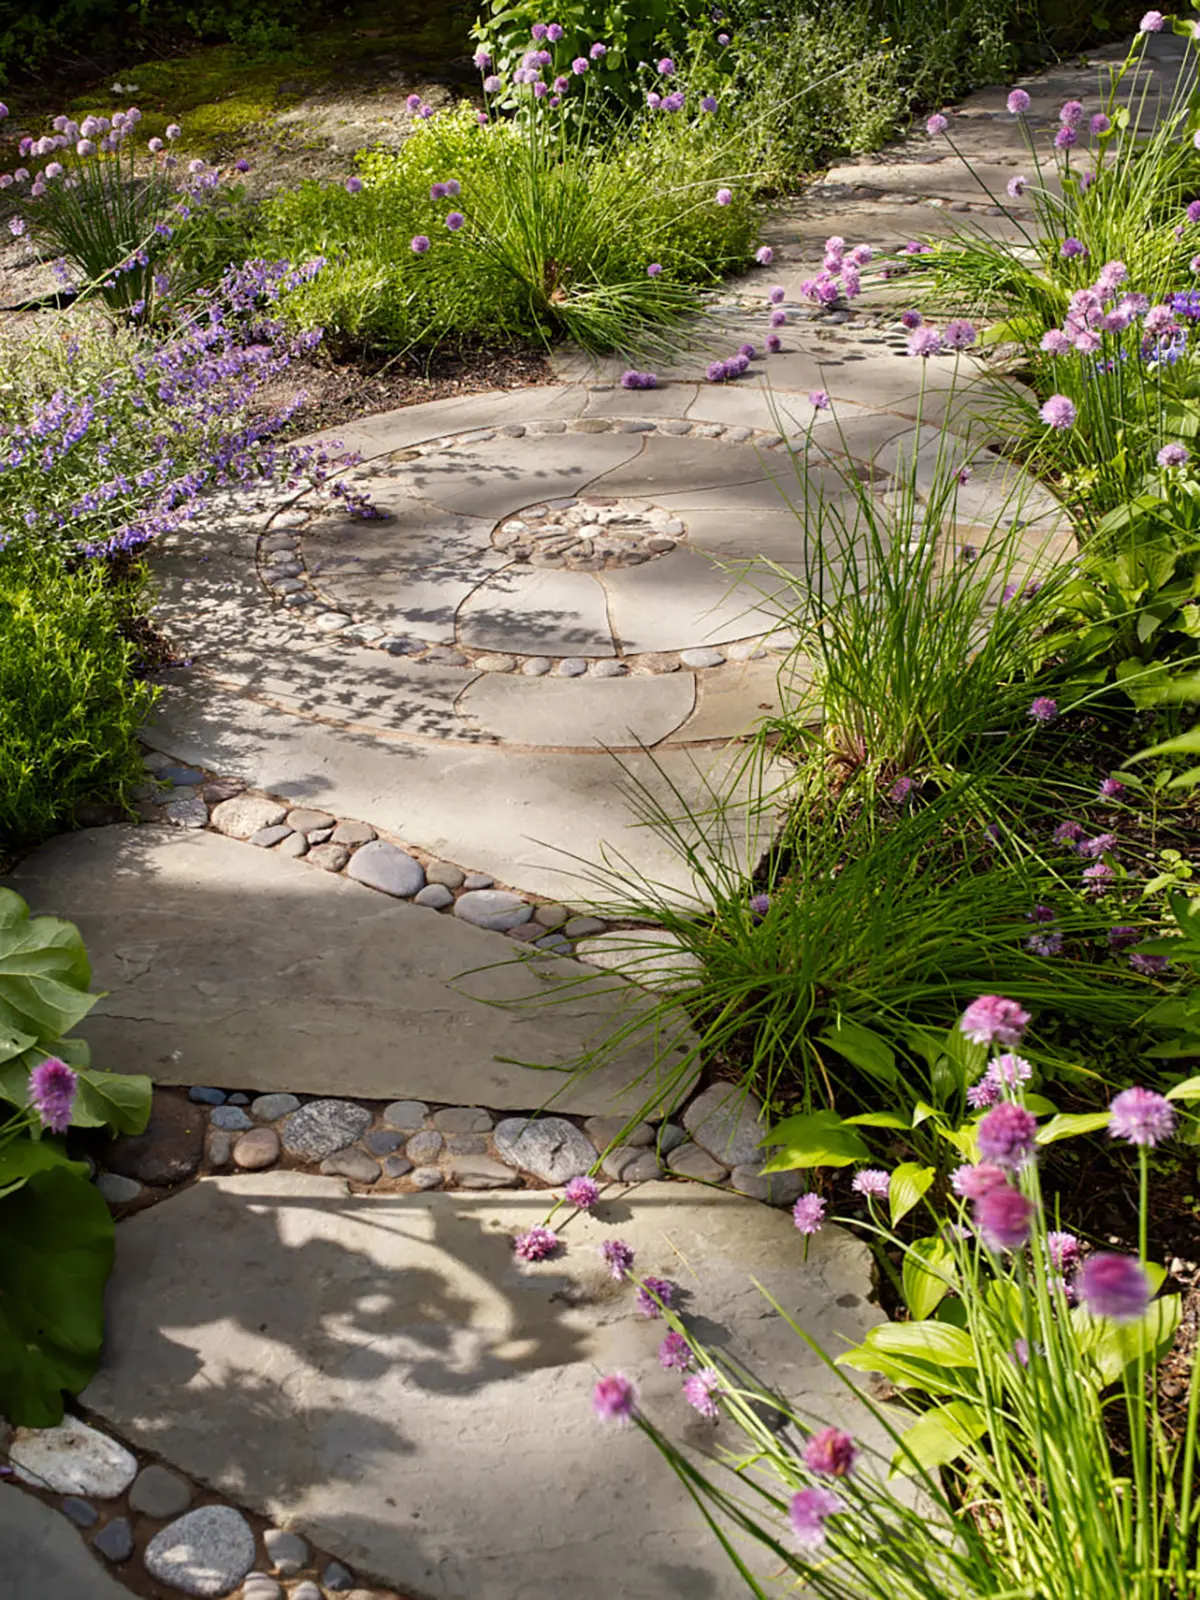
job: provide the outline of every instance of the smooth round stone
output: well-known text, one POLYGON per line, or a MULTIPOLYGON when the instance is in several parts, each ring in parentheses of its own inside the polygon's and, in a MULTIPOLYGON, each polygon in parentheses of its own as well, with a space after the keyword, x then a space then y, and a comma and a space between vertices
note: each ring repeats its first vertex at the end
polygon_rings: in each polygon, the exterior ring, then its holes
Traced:
POLYGON ((318 1585, 311 1580, 304 1580, 291 1591, 290 1600, 325 1600, 318 1585))
POLYGON ((63 1502, 61 1508, 64 1515, 77 1527, 84 1528, 93 1526, 98 1519, 98 1512, 88 1501, 76 1496, 69 1496, 63 1502))
POLYGON ((492 1117, 487 1111, 477 1107, 447 1107, 435 1113, 432 1120, 436 1129, 445 1134, 475 1133, 490 1131, 493 1125, 492 1117))
POLYGON ((460 896, 454 905, 454 916, 475 926, 494 931, 505 931, 529 920, 532 915, 532 907, 516 895, 507 891, 484 889, 469 891, 460 896))
POLYGON ((430 1165, 416 1167, 411 1174, 411 1180, 416 1190, 429 1190, 441 1187, 443 1180, 443 1173, 439 1167, 430 1165))
POLYGON ((315 620, 315 625, 318 630, 324 633, 335 633, 348 626, 353 622, 353 618, 346 614, 333 611, 327 611, 319 614, 315 620))
POLYGON ((253 1125, 251 1119, 240 1106, 232 1106, 227 1104, 213 1109, 210 1115, 210 1122, 212 1126, 227 1132, 242 1132, 250 1129, 253 1125))
POLYGON ((689 1142, 672 1149, 667 1156, 667 1165, 672 1172, 680 1176, 706 1182, 722 1182, 728 1169, 699 1146, 689 1142))
POLYGON ((293 1532, 277 1528, 268 1528, 263 1535, 264 1545, 275 1571, 286 1577, 295 1576, 309 1562, 309 1548, 305 1540, 293 1532))
POLYGON ((321 1582, 326 1589, 335 1592, 343 1592, 352 1590, 354 1586, 354 1578, 350 1571, 341 1563, 334 1561, 322 1572, 321 1582))
POLYGON ((627 1131, 628 1119, 617 1116, 592 1116, 585 1121, 583 1129, 598 1151, 603 1151, 620 1139, 623 1147, 646 1149, 655 1143, 655 1132, 649 1123, 639 1122, 627 1131))
POLYGON ((647 652, 637 657, 634 662, 635 669, 656 675, 672 673, 680 669, 680 658, 675 655, 659 652, 647 652))
POLYGON ((451 647, 443 645, 435 645, 427 650, 422 659, 427 663, 455 667, 467 665, 467 658, 459 651, 451 647))
POLYGON ((425 886, 425 873, 420 863, 407 853, 385 841, 377 839, 362 846, 354 855, 347 869, 347 876, 372 888, 396 897, 411 898, 425 886))
POLYGON ((281 841, 276 848, 277 853, 289 858, 298 859, 306 856, 309 852, 309 842, 305 835, 290 830, 287 837, 281 841))
POLYGON ((250 1102, 250 1097, 245 1093, 240 1091, 232 1093, 228 1096, 228 1104, 239 1106, 247 1106, 250 1102))
POLYGON ((381 1172, 380 1165, 364 1152, 351 1148, 339 1152, 320 1161, 321 1174, 344 1177, 355 1182, 370 1184, 377 1181, 381 1172))
POLYGON ((194 1086, 188 1089, 188 1097, 192 1102, 211 1106, 219 1106, 225 1104, 227 1097, 226 1091, 217 1088, 202 1086, 194 1086))
POLYGON ((284 1600, 284 1591, 282 1585, 268 1575, 259 1573, 251 1573, 247 1578, 241 1593, 241 1600, 284 1600))
POLYGON ((741 1165, 734 1167, 730 1175, 731 1186, 739 1193, 751 1198, 779 1206, 792 1205, 804 1188, 803 1174, 793 1171, 762 1174, 758 1165, 741 1165))
POLYGON ((298 832, 308 834, 321 829, 332 828, 336 820, 333 816, 323 811, 306 808, 298 808, 289 812, 285 820, 287 825, 298 832))
POLYGON ((385 1158, 383 1165, 383 1177, 391 1179, 403 1178, 413 1170, 413 1163, 401 1155, 393 1155, 385 1158))
POLYGON ((494 885, 494 878, 486 874, 480 873, 469 873, 464 876, 463 887, 469 891, 489 889, 494 885))
POLYGON ((546 675, 551 672, 553 663, 547 658, 541 657, 534 657, 526 660, 521 667, 522 674, 527 676, 534 677, 546 675))
POLYGON ((343 845, 330 842, 310 848, 307 853, 308 861, 326 871, 336 873, 341 871, 351 858, 348 849, 343 845))
POLYGON ((262 848, 269 848, 288 838, 293 830, 282 823, 274 826, 261 829, 251 837, 250 843, 262 848))
POLYGON ((176 1517, 185 1512, 193 1499, 193 1488, 187 1480, 166 1468, 156 1464, 147 1467, 139 1473, 130 1492, 129 1502, 131 1509, 157 1519, 176 1517))
POLYGON ((680 654, 680 659, 683 665, 695 669, 711 668, 724 664, 725 658, 721 651, 708 647, 685 649, 680 654))
POLYGON ((323 1099, 311 1102, 287 1117, 282 1126, 282 1143, 289 1154, 312 1160, 322 1160, 354 1143, 369 1127, 372 1119, 370 1111, 356 1103, 337 1099, 323 1099))
POLYGON ((242 1170, 257 1171, 272 1166, 279 1158, 281 1153, 279 1136, 272 1127, 259 1127, 243 1135, 233 1148, 233 1163, 242 1170))
POLYGON ((575 677, 583 675, 587 672, 588 662, 582 658, 564 658, 559 663, 557 675, 565 677, 575 677))
POLYGON ((425 642, 411 639, 400 636, 387 636, 378 642, 379 648, 395 656, 406 656, 418 654, 425 648, 425 642))
POLYGON ((515 1188, 519 1183, 518 1175, 509 1167, 487 1155, 469 1154, 455 1157, 450 1161, 448 1180, 451 1185, 469 1189, 515 1188))
POLYGON ((383 1120, 388 1126, 405 1130, 421 1128, 429 1112, 429 1106, 423 1102, 412 1100, 400 1100, 389 1104, 383 1111, 383 1120))
POLYGON ((423 1130, 410 1137, 405 1146, 405 1154, 413 1164, 418 1166, 431 1164, 440 1155, 444 1145, 443 1137, 439 1132, 432 1130, 423 1130))
POLYGON ((118 1517, 109 1522, 92 1539, 93 1547, 113 1563, 118 1563, 128 1559, 134 1549, 134 1538, 129 1520, 124 1517, 118 1517))
POLYGON ((510 655, 496 654, 487 654, 477 658, 474 664, 481 671, 492 673, 506 673, 512 671, 516 664, 516 658, 510 655))
POLYGON ((302 578, 297 575, 291 574, 278 578, 273 571, 267 574, 270 587, 278 594, 287 596, 305 593, 306 586, 302 578))
POLYGON ((118 1497, 129 1487, 139 1470, 135 1457, 116 1441, 70 1416, 61 1423, 48 1429, 17 1428, 8 1449, 8 1461, 20 1481, 51 1492, 104 1500, 118 1497))
POLYGON ((664 1157, 687 1141, 686 1131, 675 1123, 667 1123, 661 1130, 657 1140, 657 1146, 664 1157))
POLYGON ((437 861, 430 864, 426 869, 427 883, 441 885, 453 890, 462 887, 466 876, 461 868, 451 863, 437 861))
POLYGON ((507 930, 507 936, 516 942, 532 944, 544 936, 544 931, 538 923, 530 921, 507 930))
POLYGON ((559 932, 552 932, 535 940, 535 948, 549 954, 569 955, 573 952, 571 942, 559 932))
POLYGON ((257 1122, 264 1123, 273 1122, 298 1109, 301 1101, 293 1094, 277 1092, 257 1096, 250 1104, 250 1114, 257 1122))
POLYGON ((591 1143, 575 1125, 562 1118, 552 1116, 533 1119, 516 1117, 503 1119, 493 1131, 496 1147, 502 1158, 512 1165, 532 1173, 547 1183, 561 1183, 589 1171, 596 1158, 596 1153, 591 1143))
POLYGON ((143 1558, 148 1574, 162 1583, 203 1600, 227 1595, 241 1583, 255 1561, 255 1537, 249 1525, 237 1510, 224 1506, 204 1506, 177 1519, 154 1536, 146 1547, 143 1558))
POLYGON ((229 1164, 232 1155, 233 1137, 230 1133, 220 1130, 215 1130, 209 1134, 207 1149, 208 1160, 213 1167, 223 1167, 229 1164))
POLYGON ((556 904, 543 906, 539 905, 534 909, 534 920, 541 926, 548 929, 558 929, 569 919, 570 913, 566 907, 556 904))
POLYGON ((591 676, 603 679, 621 677, 627 674, 628 669, 625 663, 612 660, 597 660, 590 663, 589 672, 591 676))
POLYGON ((628 1147, 618 1147, 604 1156, 601 1165, 605 1175, 616 1181, 627 1183, 655 1181, 662 1176, 662 1169, 655 1151, 628 1147))
POLYGON ((105 1172, 97 1180, 97 1188, 110 1205, 121 1205, 128 1204, 137 1199, 143 1191, 143 1185, 137 1181, 118 1174, 105 1172))
POLYGON ((451 890, 445 885, 441 883, 429 883, 413 897, 413 903, 424 907, 441 910, 453 903, 454 896, 451 890))
POLYGON ((396 1151, 404 1141, 403 1133, 387 1129, 372 1129, 364 1137, 362 1141, 365 1148, 371 1155, 381 1157, 389 1155, 396 1151))
POLYGON ((569 940, 591 936, 603 932, 607 925, 602 920, 584 915, 569 918, 562 930, 569 940))
POLYGON ((217 832, 239 839, 248 839, 262 829, 283 823, 287 807, 261 797, 242 794, 222 802, 213 808, 210 819, 212 825, 217 832))
POLYGON ((338 822, 331 835, 331 841, 335 844, 353 847, 372 841, 377 837, 375 829, 368 824, 352 820, 338 822))
POLYGON ((165 819, 173 825, 188 828, 201 829, 205 827, 208 821, 208 807, 199 795, 170 800, 165 808, 165 819))

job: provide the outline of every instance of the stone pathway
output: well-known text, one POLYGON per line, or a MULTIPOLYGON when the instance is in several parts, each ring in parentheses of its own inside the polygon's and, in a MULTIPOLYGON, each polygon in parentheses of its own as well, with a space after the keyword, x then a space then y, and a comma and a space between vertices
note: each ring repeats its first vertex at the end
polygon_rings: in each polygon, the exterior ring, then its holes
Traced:
MULTIPOLYGON (((623 1015, 689 974, 660 936, 593 912, 586 862, 624 861, 690 899, 689 874, 637 821, 609 746, 635 775, 694 794, 730 780, 739 738, 777 704, 777 673, 793 644, 774 592, 815 550, 803 484, 849 505, 840 467, 885 501, 900 451, 929 450, 949 405, 973 475, 959 502, 964 539, 1019 501, 1030 549, 1070 547, 1057 504, 988 450, 1007 391, 968 357, 919 366, 903 355, 900 279, 846 310, 818 316, 795 299, 830 232, 878 246, 965 223, 1000 234, 1016 226, 946 149, 919 136, 874 158, 845 164, 770 220, 777 261, 729 287, 700 340, 644 391, 621 388, 619 366, 561 357, 554 384, 366 417, 344 434, 385 520, 352 524, 300 494, 235 508, 158 553, 162 623, 192 664, 175 672, 150 738, 144 827, 106 827, 55 841, 21 865, 12 886, 83 927, 105 998, 83 1029, 106 1066, 150 1072, 158 1085, 151 1133, 110 1147, 99 1182, 121 1220, 105 1362, 78 1409, 100 1436, 80 1443, 78 1426, 8 1444, 23 1486, 0 1485, 0 1556, 14 1600, 240 1594, 243 1600, 403 1595, 408 1600, 551 1600, 604 1587, 631 1600, 731 1600, 743 1592, 686 1499, 638 1434, 601 1433, 586 1409, 595 1374, 619 1366, 638 1376, 647 1412, 677 1438, 713 1439, 653 1359, 661 1327, 636 1313, 632 1289, 608 1277, 598 1246, 619 1236, 637 1248, 637 1269, 670 1278, 704 1337, 768 1376, 802 1408, 872 1430, 757 1296, 754 1275, 832 1348, 876 1322, 864 1249, 832 1228, 803 1248, 784 1211, 795 1187, 763 1180, 759 1108, 680 1080, 643 1043, 586 1078, 562 1070, 623 1015), (765 337, 770 283, 784 288, 784 350, 727 385, 704 382, 707 361, 765 337), (563 1247, 536 1266, 515 1259, 510 1238, 551 1214, 563 1247), (558 1206, 564 1180, 601 1161, 602 1199, 590 1214, 558 1206), (838 421, 807 402, 818 387, 833 396, 838 421)), ((955 115, 954 138, 982 161, 995 194, 1024 160, 999 90, 983 91, 955 115)), ((1096 71, 1062 70, 1027 85, 1045 122, 1069 94, 1094 102, 1096 71)), ((1165 36, 1152 45, 1167 84, 1179 52, 1165 36)))

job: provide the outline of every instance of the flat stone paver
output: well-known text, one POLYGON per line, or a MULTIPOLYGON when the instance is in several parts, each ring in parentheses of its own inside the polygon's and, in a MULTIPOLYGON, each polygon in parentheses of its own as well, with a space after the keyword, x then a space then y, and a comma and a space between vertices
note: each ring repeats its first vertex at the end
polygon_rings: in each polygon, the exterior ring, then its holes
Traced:
POLYGON ((635 1315, 633 1289, 612 1281, 598 1245, 618 1236, 635 1248, 637 1268, 675 1281, 711 1343, 768 1377, 799 1407, 880 1443, 878 1434, 841 1385, 773 1313, 749 1281, 754 1276, 817 1338, 834 1351, 881 1319, 869 1302, 868 1252, 848 1235, 831 1227, 804 1246, 788 1215, 726 1194, 647 1183, 632 1214, 623 1201, 559 1223, 564 1250, 534 1267, 515 1262, 509 1240, 546 1216, 546 1195, 476 1194, 348 1197, 338 1181, 277 1173, 206 1180, 122 1224, 109 1300, 109 1339, 103 1366, 83 1397, 92 1412, 191 1476, 326 1548, 358 1576, 428 1600, 544 1600, 604 1590, 631 1600, 734 1600, 746 1592, 677 1480, 638 1431, 605 1430, 589 1412, 596 1377, 619 1369, 637 1380, 646 1412, 675 1439, 720 1442, 682 1403, 678 1374, 661 1371, 655 1356, 664 1325, 635 1315))
POLYGON ((67 1518, 42 1501, 11 1488, 0 1488, 0 1562, 5 1600, 131 1600, 131 1591, 105 1570, 67 1518))
POLYGON ((510 743, 547 748, 557 746, 576 748, 593 746, 626 747, 639 740, 647 746, 655 746, 682 727, 695 707, 696 683, 690 674, 589 679, 584 683, 558 679, 544 684, 529 678, 493 674, 477 680, 465 691, 459 704, 460 714, 471 719, 479 729, 510 743))
POLYGON ((207 1085, 390 1100, 403 1096, 526 1109, 546 1103, 561 1090, 555 1108, 588 1114, 632 1113, 642 1103, 654 1078, 631 1090, 630 1081, 652 1066, 650 1045, 637 1045, 625 1059, 581 1076, 500 1063, 499 1056, 551 1066, 575 1058, 619 1023, 627 1000, 610 981, 587 983, 591 969, 564 959, 538 963, 538 976, 508 945, 475 927, 209 832, 190 834, 114 826, 60 837, 27 858, 9 881, 37 911, 65 914, 79 926, 92 957, 94 987, 108 992, 78 1030, 91 1042, 96 1062, 111 1070, 149 1073, 157 1083, 207 1085), (548 1004, 517 1004, 553 993, 554 980, 575 983, 548 1004))

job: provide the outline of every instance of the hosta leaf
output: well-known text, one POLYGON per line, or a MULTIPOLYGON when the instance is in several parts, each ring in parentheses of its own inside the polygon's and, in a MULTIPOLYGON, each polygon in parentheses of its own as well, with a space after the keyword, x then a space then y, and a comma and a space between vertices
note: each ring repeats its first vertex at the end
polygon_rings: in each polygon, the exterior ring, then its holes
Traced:
POLYGON ((954 1254, 947 1242, 936 1235, 914 1241, 906 1250, 902 1272, 902 1281, 905 1300, 912 1318, 918 1322, 930 1317, 954 1283, 954 1254))
POLYGON ((896 1167, 891 1174, 888 1194, 891 1220, 893 1227, 917 1204, 933 1183, 936 1176, 935 1168, 913 1163, 905 1163, 896 1167))
POLYGON ((955 1460, 987 1431, 987 1422, 982 1413, 968 1402, 957 1400, 934 1408, 924 1414, 902 1437, 902 1447, 898 1449, 892 1459, 891 1476, 911 1476, 921 1469, 932 1471, 955 1460))
POLYGON ((860 1136, 833 1111, 823 1110, 786 1118, 772 1129, 764 1143, 771 1146, 781 1146, 761 1170, 769 1172, 822 1167, 841 1167, 870 1159, 870 1150, 860 1136))

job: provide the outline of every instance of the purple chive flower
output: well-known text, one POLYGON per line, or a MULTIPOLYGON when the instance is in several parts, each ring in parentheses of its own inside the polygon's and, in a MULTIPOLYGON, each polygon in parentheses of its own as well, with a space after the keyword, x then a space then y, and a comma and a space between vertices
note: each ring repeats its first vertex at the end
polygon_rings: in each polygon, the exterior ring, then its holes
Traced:
POLYGON ((809 1192, 799 1197, 792 1208, 792 1215, 795 1227, 803 1234, 812 1235, 818 1232, 823 1224, 826 1204, 822 1198, 813 1192, 809 1192))
POLYGON ((948 348, 959 350, 968 348, 974 344, 977 336, 975 326, 967 319, 956 319, 948 323, 942 335, 944 345, 948 348))
POLYGON ((1019 1045, 1022 1034, 1031 1017, 1016 1002, 997 996, 985 995, 972 1002, 966 1009, 960 1022, 960 1029, 970 1041, 986 1045, 998 1043, 1010 1047, 1019 1045))
POLYGON ((669 57, 664 57, 657 62, 657 70, 661 76, 671 76, 676 72, 675 63, 673 59, 669 57))
POLYGON ((1157 464, 1164 469, 1184 466, 1189 458, 1189 452, 1183 445, 1176 443, 1165 445, 1157 454, 1157 464))
POLYGON ((687 1403, 703 1416, 714 1421, 719 1413, 717 1399, 722 1387, 721 1375, 715 1368, 703 1368, 686 1379, 683 1386, 683 1393, 687 1403))
POLYGON ((749 903, 752 921, 756 925, 763 921, 770 908, 770 895, 762 893, 751 897, 749 903))
POLYGON ((939 352, 942 344, 941 336, 936 329, 926 326, 921 326, 912 333, 907 344, 907 353, 913 357, 927 358, 939 352))
POLYGON ((612 1374, 599 1380, 593 1389, 592 1409, 600 1420, 622 1426, 627 1425, 634 1413, 637 1401, 637 1392, 634 1383, 622 1374, 612 1374))
POLYGON ((445 219, 445 226, 452 232, 457 232, 464 226, 466 218, 461 212, 455 211, 448 213, 445 219))
POLYGON ((430 189, 430 199, 435 202, 439 201, 445 197, 446 193, 446 189, 444 183, 438 182, 432 185, 430 189))
POLYGON ((428 237, 422 234, 413 237, 410 243, 410 247, 413 252, 419 255, 426 253, 430 248, 430 241, 428 237))
POLYGON ((647 275, 653 279, 661 275, 663 269, 660 263, 652 262, 646 267, 647 275))
POLYGON ((1158 1093, 1136 1086, 1120 1092, 1111 1103, 1110 1137, 1123 1139, 1135 1145, 1153 1147, 1174 1133, 1176 1121, 1175 1113, 1169 1101, 1158 1093))
POLYGON ((1124 797, 1127 787, 1119 780, 1110 776, 1102 780, 1097 791, 1099 800, 1118 800, 1124 797))
POLYGON ((942 113, 936 113, 927 119, 926 130, 930 136, 936 136, 945 133, 950 125, 948 120, 942 113))
POLYGON ((1010 198, 1016 199, 1021 197, 1029 186, 1029 179, 1024 175, 1015 175, 1006 183, 1006 191, 1010 198))
POLYGON ((755 259, 757 263, 764 266, 771 264, 774 258, 774 250, 768 245, 762 245, 755 251, 755 259))
POLYGON ((638 1290, 635 1302, 638 1313, 650 1319, 657 1319, 661 1317, 663 1309, 669 1309, 673 1306, 675 1294, 675 1286, 667 1280, 652 1276, 647 1276, 638 1290))
POLYGON ((769 325, 773 328, 778 328, 787 325, 788 319, 786 311, 777 307, 770 314, 769 319, 769 325))
POLYGON ((1007 99, 1007 109, 1011 114, 1018 115, 1028 110, 1031 102, 1029 94, 1023 89, 1018 88, 1011 91, 1007 99))
POLYGON ((974 1165, 967 1164, 955 1169, 951 1176, 951 1185, 955 1193, 968 1200, 977 1201, 993 1189, 1007 1185, 1007 1175, 1003 1169, 991 1162, 982 1162, 974 1165))
POLYGON ((1082 256, 1087 256, 1089 253, 1085 245, 1080 241, 1072 236, 1068 236, 1063 242, 1060 248, 1060 255, 1067 259, 1071 259, 1082 256))
POLYGON ((1082 841, 1078 846, 1078 854, 1089 859, 1097 859, 1114 851, 1117 841, 1116 836, 1111 833, 1102 833, 1092 838, 1082 841))
POLYGON ((968 1105, 975 1110, 986 1110, 998 1104, 1002 1098, 999 1086, 986 1073, 979 1081, 967 1089, 966 1098, 968 1105))
POLYGON ((1025 1164, 1034 1153, 1037 1127, 1036 1118, 1022 1106, 1007 1101, 999 1104, 989 1111, 979 1123, 977 1131, 978 1149, 983 1160, 1001 1166, 1015 1168, 1025 1164))
POLYGON ((603 43, 597 42, 592 44, 589 51, 589 55, 592 60, 598 60, 603 58, 607 53, 607 46, 603 43))
POLYGON ((633 1264, 635 1252, 629 1245, 620 1240, 606 1240, 601 1247, 601 1252, 608 1265, 611 1277, 620 1282, 628 1276, 633 1264))
POLYGON ((1132 952, 1128 958, 1128 963, 1131 969, 1147 976, 1160 975, 1168 970, 1170 964, 1168 958, 1164 955, 1146 954, 1138 952, 1132 952))
POLYGON ((1046 1236, 1046 1252, 1051 1265, 1060 1272, 1066 1270, 1077 1261, 1080 1250, 1079 1241, 1073 1234, 1063 1231, 1051 1231, 1046 1236))
POLYGON ((1068 397, 1061 395, 1053 395, 1041 406, 1039 414, 1042 421, 1053 430, 1064 431, 1075 424, 1077 413, 1074 404, 1068 397))
POLYGON ((852 1472, 859 1452, 851 1435, 832 1426, 828 1426, 809 1436, 804 1449, 804 1461, 809 1470, 821 1476, 840 1478, 848 1477, 852 1472))
POLYGON ((28 1083, 29 1102, 36 1112, 43 1126, 57 1134, 64 1133, 69 1125, 77 1088, 77 1078, 75 1072, 59 1058, 49 1057, 31 1071, 28 1083))
POLYGON ((478 70, 482 71, 492 65, 492 57, 485 49, 478 49, 473 58, 474 63, 478 70))
POLYGON ((890 1188, 890 1174, 882 1169, 863 1169, 854 1176, 851 1187, 854 1192, 869 1198, 886 1199, 890 1188))
POLYGON ((362 191, 363 185, 361 178, 354 176, 349 176, 344 181, 344 187, 347 192, 351 194, 356 194, 362 191))
POLYGON ((647 95, 646 99, 646 103, 649 108, 653 110, 659 109, 662 105, 662 97, 654 91, 650 91, 647 95))
POLYGON ((998 1085, 1005 1088, 1014 1089, 1031 1079, 1033 1071, 1032 1064, 1015 1053, 1007 1052, 993 1059, 987 1069, 987 1075, 998 1085))
POLYGON ((1040 348, 1044 351, 1053 355, 1065 355, 1070 353, 1073 348, 1071 339, 1059 329, 1051 329, 1044 334, 1040 342, 1040 348))
POLYGON ((1060 109, 1059 118, 1061 124, 1066 127, 1077 128, 1082 122, 1084 111, 1082 103, 1076 100, 1067 100, 1060 109))
POLYGON ((810 392, 808 397, 811 405, 817 410, 822 411, 828 409, 830 404, 830 398, 827 392, 823 390, 815 390, 810 392))
POLYGON ((703 113, 710 114, 715 113, 718 109, 718 101, 713 95, 705 95, 700 102, 700 108, 703 113))
POLYGON ((515 1238, 513 1242, 514 1254, 525 1261, 536 1262, 553 1255, 559 1247, 559 1239, 553 1230, 545 1226, 536 1225, 525 1233, 515 1238))
POLYGON ((483 85, 483 89, 486 94, 493 95, 500 92, 502 85, 502 80, 499 76, 491 75, 484 79, 483 85))
POLYGON ((548 33, 547 25, 539 22, 532 25, 530 32, 532 37, 535 41, 540 42, 546 38, 548 33))
POLYGON ((686 1370, 690 1365, 692 1357, 687 1341, 679 1332, 672 1330, 666 1334, 659 1347, 658 1356, 660 1366, 666 1370, 686 1370))
POLYGON ((1093 893, 1103 893, 1106 887, 1116 880, 1116 873, 1112 866, 1103 861, 1098 861, 1083 870, 1082 876, 1086 887, 1093 893))
POLYGON ((600 1192, 599 1187, 593 1178, 578 1175, 567 1183, 563 1192, 565 1201, 581 1210, 588 1210, 598 1202, 600 1192))
POLYGON ((1027 920, 1039 924, 1053 922, 1056 918, 1056 914, 1052 908, 1040 904, 1027 914, 1027 920))
POLYGON ((1079 1298, 1091 1315, 1119 1322, 1135 1321, 1144 1314, 1150 1302, 1152 1289, 1148 1276, 1138 1260, 1130 1256, 1102 1253, 1090 1257, 1084 1264, 1078 1285, 1079 1298))
POLYGON ((1061 126, 1057 131, 1054 137, 1054 145, 1060 149, 1069 149, 1077 143, 1078 137, 1077 129, 1065 126, 1061 126))
POLYGON ((1084 829, 1079 823, 1069 820, 1061 823, 1055 828, 1052 838, 1054 843, 1075 848, 1083 835, 1084 829))
POLYGON ((752 361, 757 358, 757 351, 755 346, 750 343, 743 343, 739 348, 739 353, 747 358, 747 360, 752 361))
POLYGON ((770 304, 775 305, 779 305, 786 299, 786 292, 783 286, 776 285, 769 288, 767 294, 767 298, 770 304))
POLYGON ((1139 31, 1145 33, 1157 33, 1162 31, 1165 21, 1164 14, 1156 10, 1150 10, 1142 17, 1139 27, 1139 31))
POLYGON ((1011 1251, 1021 1248, 1028 1239, 1035 1211, 1034 1202, 1019 1191, 1007 1186, 991 1188, 975 1202, 974 1213, 976 1225, 986 1246, 992 1251, 1011 1251))
POLYGON ((715 198, 718 205, 727 206, 731 204, 733 196, 731 190, 723 187, 717 190, 715 198))
POLYGON ((165 130, 165 135, 168 140, 178 140, 182 135, 182 128, 177 124, 170 124, 165 130))
POLYGON ((574 75, 581 76, 587 73, 590 69, 590 63, 586 57, 577 57, 572 62, 572 71, 574 75))
POLYGON ((1058 709, 1056 701, 1050 697, 1038 696, 1031 704, 1028 710, 1027 715, 1040 724, 1048 724, 1058 718, 1058 709))
POLYGON ((889 791, 888 797, 899 805, 904 803, 917 786, 914 779, 907 777, 899 777, 889 791))
POLYGON ((782 338, 776 333, 772 333, 767 336, 765 342, 766 348, 771 354, 779 353, 782 349, 782 338))
POLYGON ((1026 948, 1043 957, 1055 957, 1061 954, 1064 944, 1064 936, 1058 931, 1031 935, 1025 942, 1026 948))
POLYGON ((564 33, 563 27, 557 23, 553 23, 547 26, 546 37, 550 42, 555 43, 559 42, 562 38, 564 33))
POLYGON ((24 220, 18 216, 14 216, 9 219, 9 230, 11 235, 15 238, 23 236, 26 231, 26 224, 24 220))
POLYGON ((1111 949, 1115 952, 1119 952, 1140 941, 1143 936, 1142 932, 1136 928, 1126 925, 1118 925, 1110 928, 1107 937, 1107 941, 1111 949))
POLYGON ((900 321, 903 327, 910 331, 914 331, 923 325, 923 318, 920 312, 914 309, 910 309, 903 312, 900 317, 900 321))
POLYGON ((838 1495, 822 1487, 814 1486, 799 1491, 792 1498, 789 1513, 789 1518, 793 1534, 799 1544, 807 1550, 817 1550, 824 1544, 827 1536, 824 1524, 827 1518, 845 1509, 845 1503, 838 1495))

